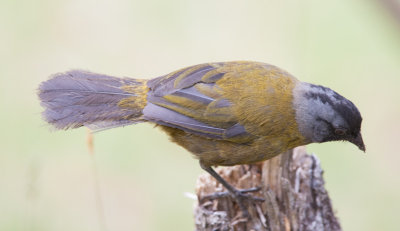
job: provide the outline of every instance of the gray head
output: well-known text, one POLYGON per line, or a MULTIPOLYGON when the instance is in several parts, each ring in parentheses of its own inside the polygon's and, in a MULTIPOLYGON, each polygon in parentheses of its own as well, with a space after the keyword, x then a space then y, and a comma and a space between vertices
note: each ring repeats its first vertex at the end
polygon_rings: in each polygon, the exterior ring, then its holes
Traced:
POLYGON ((294 105, 296 112, 296 119, 301 133, 310 142, 314 142, 318 143, 330 141, 336 141, 340 140, 344 141, 348 141, 354 144, 363 151, 365 151, 365 146, 360 132, 362 119, 359 111, 353 103, 331 89, 316 85, 305 83, 299 83, 294 90, 294 105))

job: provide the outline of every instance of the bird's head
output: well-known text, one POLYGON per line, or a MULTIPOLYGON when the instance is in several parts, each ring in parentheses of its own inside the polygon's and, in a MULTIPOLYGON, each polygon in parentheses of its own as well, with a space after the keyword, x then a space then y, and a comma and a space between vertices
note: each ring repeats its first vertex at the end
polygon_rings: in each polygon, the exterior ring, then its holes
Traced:
POLYGON ((361 150, 365 152, 365 146, 361 134, 361 126, 362 118, 359 111, 352 102, 330 89, 325 87, 306 83, 299 83, 294 90, 294 106, 296 113, 296 118, 300 132, 309 142, 315 143, 319 143, 331 141, 348 141, 356 145, 361 150))

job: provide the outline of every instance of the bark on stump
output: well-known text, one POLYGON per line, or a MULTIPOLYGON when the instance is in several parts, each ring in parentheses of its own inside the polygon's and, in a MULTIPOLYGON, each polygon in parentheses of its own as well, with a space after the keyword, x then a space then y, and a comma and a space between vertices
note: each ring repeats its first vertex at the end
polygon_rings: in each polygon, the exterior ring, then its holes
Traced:
POLYGON ((196 190, 199 201, 195 208, 195 223, 197 231, 217 231, 231 230, 242 231, 246 230, 267 231, 292 231, 303 230, 334 231, 341 230, 340 224, 334 214, 330 199, 324 185, 320 163, 316 156, 307 154, 304 147, 299 147, 271 159, 258 164, 217 168, 217 172, 232 185, 240 189, 244 189, 259 186, 263 188, 253 195, 265 198, 264 202, 249 203, 248 209, 250 214, 250 218, 244 219, 241 215, 241 211, 235 202, 229 197, 220 198, 215 200, 202 201, 203 197, 211 193, 225 191, 224 187, 207 174, 201 175, 198 180, 196 190))

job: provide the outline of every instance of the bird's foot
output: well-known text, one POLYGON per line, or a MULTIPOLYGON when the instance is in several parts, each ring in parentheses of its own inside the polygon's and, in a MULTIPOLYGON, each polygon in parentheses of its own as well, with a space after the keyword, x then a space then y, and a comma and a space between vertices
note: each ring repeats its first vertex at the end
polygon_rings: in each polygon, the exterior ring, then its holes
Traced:
POLYGON ((264 202, 263 198, 259 197, 249 194, 250 193, 259 191, 262 188, 258 187, 253 187, 255 188, 243 189, 235 189, 231 192, 229 191, 221 192, 217 192, 207 195, 205 195, 202 199, 202 201, 209 200, 213 200, 226 197, 232 197, 236 202, 240 208, 242 212, 244 217, 249 217, 248 208, 247 210, 246 202, 264 202))

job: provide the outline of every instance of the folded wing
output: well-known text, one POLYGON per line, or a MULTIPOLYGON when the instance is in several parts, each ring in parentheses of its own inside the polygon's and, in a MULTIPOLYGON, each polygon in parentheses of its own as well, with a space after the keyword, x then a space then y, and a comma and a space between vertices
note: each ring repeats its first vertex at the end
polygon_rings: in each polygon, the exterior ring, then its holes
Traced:
POLYGON ((220 91, 216 82, 225 76, 223 67, 223 63, 214 63, 210 64, 202 64, 182 69, 165 76, 160 77, 149 81, 148 86, 150 89, 147 100, 148 102, 143 111, 144 118, 158 124, 183 130, 187 132, 211 138, 244 143, 249 141, 252 137, 236 119, 232 110, 232 103, 221 96, 220 91))

